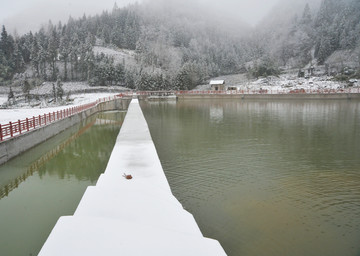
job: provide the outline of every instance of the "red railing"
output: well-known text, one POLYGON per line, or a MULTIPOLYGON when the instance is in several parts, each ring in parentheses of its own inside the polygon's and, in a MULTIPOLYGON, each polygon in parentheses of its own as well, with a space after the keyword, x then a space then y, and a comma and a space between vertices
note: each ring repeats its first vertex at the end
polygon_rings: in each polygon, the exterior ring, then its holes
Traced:
POLYGON ((135 94, 139 96, 158 96, 181 95, 214 95, 249 94, 333 94, 360 93, 360 88, 333 89, 285 89, 287 88, 279 90, 266 89, 252 90, 254 89, 239 90, 233 90, 215 91, 211 90, 199 91, 195 90, 189 91, 185 90, 181 91, 137 91, 135 94))
POLYGON ((2 125, 0 123, 0 141, 4 141, 6 139, 21 135, 22 134, 31 130, 45 126, 49 124, 68 117, 86 110, 90 109, 94 107, 98 104, 104 102, 113 100, 120 97, 124 96, 126 94, 120 94, 115 96, 103 98, 91 103, 79 106, 77 106, 37 116, 32 117, 2 125))
MULTIPOLYGON (((342 89, 283 89, 279 90, 265 89, 253 90, 249 89, 243 90, 237 90, 215 91, 177 91, 173 92, 174 94, 179 95, 185 95, 183 94, 192 95, 198 95, 196 94, 206 95, 223 94, 221 95, 242 94, 339 94, 356 93, 360 93, 360 88, 346 88, 342 89)), ((144 95, 144 91, 143 94, 141 95, 144 95)))

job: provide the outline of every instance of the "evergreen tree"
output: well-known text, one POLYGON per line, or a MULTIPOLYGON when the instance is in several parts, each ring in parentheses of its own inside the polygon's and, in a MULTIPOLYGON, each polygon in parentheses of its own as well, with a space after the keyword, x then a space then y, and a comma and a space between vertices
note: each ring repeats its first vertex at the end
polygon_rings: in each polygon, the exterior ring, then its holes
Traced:
POLYGON ((13 56, 14 48, 14 41, 11 35, 8 35, 5 26, 3 26, 0 38, 0 73, 1 77, 3 80, 7 80, 11 79, 15 71, 16 73, 15 66, 16 66, 14 60, 13 56))
POLYGON ((48 45, 47 52, 48 62, 50 63, 51 73, 51 80, 55 81, 57 77, 57 69, 56 64, 58 56, 58 47, 59 49, 58 42, 58 38, 56 32, 57 31, 53 28, 51 32, 51 33, 48 45))
POLYGON ((77 77, 78 67, 79 55, 80 49, 79 51, 80 41, 77 35, 78 34, 76 34, 72 36, 70 48, 71 46, 70 55, 71 73, 71 80, 75 80, 77 77))
POLYGON ((312 17, 310 8, 308 2, 305 6, 302 16, 300 23, 300 24, 304 24, 306 25, 311 23, 312 21, 312 17))
POLYGON ((126 87, 131 89, 135 89, 136 85, 135 87, 135 73, 133 71, 127 70, 125 73, 125 85, 126 87))
POLYGON ((54 83, 52 83, 52 90, 53 98, 56 103, 57 100, 57 91, 54 83))
POLYGON ((8 66, 7 61, 1 49, 0 50, 0 86, 8 77, 9 72, 8 71, 9 67, 8 66))
POLYGON ((86 58, 87 68, 87 81, 90 81, 93 77, 93 73, 95 69, 95 57, 93 51, 89 51, 91 52, 87 52, 86 58))
POLYGON ((14 49, 14 40, 12 36, 7 33, 5 26, 3 26, 2 29, 0 40, 0 48, 2 51, 4 55, 8 60, 11 59, 14 49))
POLYGON ((13 55, 14 65, 14 70, 17 72, 21 72, 25 66, 25 63, 22 55, 17 43, 15 43, 14 51, 13 55))
POLYGON ((30 58, 32 66, 35 72, 36 77, 39 77, 40 75, 40 71, 39 66, 40 62, 39 53, 39 47, 38 42, 36 36, 33 40, 31 49, 31 53, 30 58))
POLYGON ((27 81, 29 80, 25 80, 23 86, 23 88, 22 88, 25 98, 25 103, 26 101, 30 102, 30 91, 31 87, 29 82, 27 81))
POLYGON ((64 92, 63 87, 63 85, 60 78, 58 78, 56 84, 56 93, 55 97, 61 100, 63 99, 64 92))
POLYGON ((10 104, 14 103, 15 99, 15 95, 14 94, 11 85, 10 88, 8 95, 8 101, 10 104))
POLYGON ((48 57, 47 56, 47 52, 43 46, 41 45, 40 44, 38 56, 39 66, 39 70, 40 74, 43 79, 47 80, 47 74, 46 70, 48 57))
POLYGON ((117 64, 115 68, 115 79, 114 79, 117 85, 124 85, 125 83, 125 70, 123 65, 121 64, 117 64))
POLYGON ((60 59, 63 61, 64 65, 64 74, 63 78, 65 82, 66 81, 68 80, 68 64, 70 53, 71 53, 70 48, 70 44, 69 39, 67 34, 66 33, 61 37, 60 42, 59 49, 60 55, 60 59))

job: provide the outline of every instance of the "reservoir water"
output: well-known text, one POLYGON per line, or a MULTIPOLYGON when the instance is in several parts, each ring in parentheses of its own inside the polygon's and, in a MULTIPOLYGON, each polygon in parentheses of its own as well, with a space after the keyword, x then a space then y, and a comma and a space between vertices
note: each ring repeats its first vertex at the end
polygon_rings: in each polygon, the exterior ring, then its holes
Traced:
POLYGON ((204 235, 219 240, 229 256, 287 255, 310 256, 360 256, 360 101, 255 101, 229 100, 206 100, 204 101, 181 101, 169 103, 161 102, 154 103, 142 101, 141 105, 166 175, 174 194, 188 211, 193 214, 204 235))
POLYGON ((100 174, 104 172, 126 112, 115 111, 100 113, 92 116, 83 122, 67 130, 8 162, 0 167, 0 256, 22 256, 37 255, 59 217, 73 214, 81 199, 87 187, 95 184, 100 174))

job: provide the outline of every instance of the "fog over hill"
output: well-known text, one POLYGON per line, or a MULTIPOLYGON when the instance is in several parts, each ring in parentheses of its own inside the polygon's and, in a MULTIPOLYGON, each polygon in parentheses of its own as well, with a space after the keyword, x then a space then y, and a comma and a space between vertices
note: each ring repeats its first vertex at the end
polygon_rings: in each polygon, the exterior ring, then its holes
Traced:
MULTIPOLYGON (((24 79, 33 86, 46 81, 86 81, 92 85, 119 85, 142 90, 177 89, 186 90, 207 82, 211 77, 231 74, 244 73, 255 78, 262 76, 279 75, 281 69, 302 69, 314 65, 326 65, 326 72, 335 70, 337 75, 344 75, 348 78, 359 76, 360 56, 360 2, 356 0, 316 0, 309 2, 307 0, 277 1, 251 0, 237 1, 233 0, 215 1, 195 0, 146 0, 142 2, 123 6, 117 4, 95 15, 82 15, 78 18, 70 18, 60 23, 54 20, 32 32, 28 31, 23 35, 15 35, 3 26, 0 41, 0 83, 8 85, 13 84, 24 84, 24 79), (343 56, 347 56, 345 62, 343 56)), ((88 1, 86 7, 90 8, 93 1, 88 1)))
MULTIPOLYGON (((17 31, 17 33, 22 34, 29 32, 30 30, 35 31, 39 30, 42 25, 47 24, 50 19, 56 24, 59 21, 66 22, 70 16, 74 18, 82 17, 84 14, 91 15, 101 14, 102 11, 111 10, 115 2, 115 0, 103 0, 99 1, 89 0, 65 0, 61 1, 57 0, 1 0, 0 17, 0 24, 4 24, 8 29, 9 32, 17 31)), ((116 0, 116 1, 119 7, 125 6, 130 3, 141 2, 141 0, 116 0)))
MULTIPOLYGON (((166 1, 160 0, 104 0, 100 1, 94 0, 68 0, 64 1, 54 0, 2 0, 0 11, 0 24, 4 24, 8 29, 9 32, 17 31, 17 33, 22 34, 31 30, 35 31, 39 29, 41 24, 45 24, 50 20, 55 23, 59 21, 66 22, 71 15, 74 18, 82 17, 84 14, 89 15, 101 14, 105 10, 111 10, 115 2, 120 7, 128 5, 126 4, 147 2, 150 5, 162 5, 165 12, 170 8, 179 8, 187 12, 191 11, 201 16, 205 9, 210 9, 215 10, 219 18, 232 18, 234 22, 240 20, 252 26, 258 23, 278 0, 226 0, 222 1, 208 0, 182 0, 184 1, 170 0, 166 1), (200 9, 196 8, 201 5, 200 9)), ((216 20, 217 16, 212 18, 216 20)))

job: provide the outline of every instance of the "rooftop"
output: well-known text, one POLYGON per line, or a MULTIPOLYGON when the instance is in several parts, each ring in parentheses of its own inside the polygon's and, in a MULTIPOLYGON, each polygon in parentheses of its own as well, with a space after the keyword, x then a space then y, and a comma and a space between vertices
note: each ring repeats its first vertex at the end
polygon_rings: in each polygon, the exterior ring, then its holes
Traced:
POLYGON ((224 85, 225 84, 225 80, 211 80, 210 83, 210 85, 224 85))

